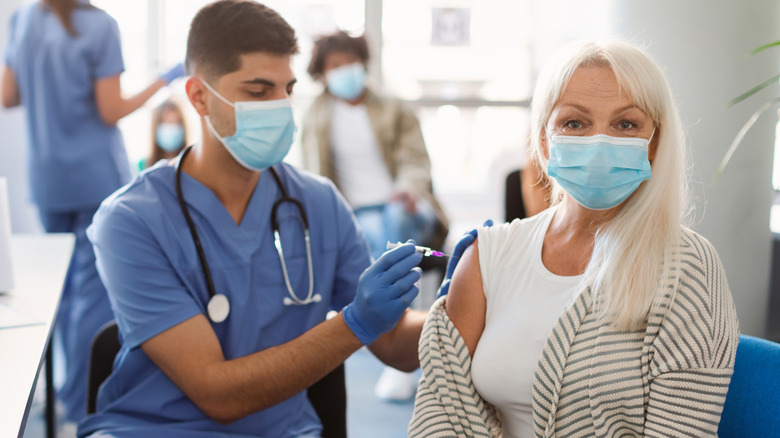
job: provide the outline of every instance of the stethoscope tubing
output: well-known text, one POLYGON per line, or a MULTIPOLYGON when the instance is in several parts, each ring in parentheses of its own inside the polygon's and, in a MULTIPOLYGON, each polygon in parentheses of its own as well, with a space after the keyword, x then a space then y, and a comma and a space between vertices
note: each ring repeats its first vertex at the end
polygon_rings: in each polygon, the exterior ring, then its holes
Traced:
POLYGON ((186 221, 194 243, 204 274, 210 299, 216 295, 213 281, 207 260, 193 220, 192 219, 185 202, 181 186, 181 170, 183 161, 192 148, 192 146, 188 146, 183 152, 176 167, 175 178, 175 184, 178 202, 186 221))
MULTIPOLYGON (((304 305, 314 302, 321 302, 321 294, 313 294, 313 268, 308 218, 302 203, 288 194, 275 167, 269 168, 282 196, 273 203, 271 215, 272 229, 274 236, 274 244, 280 259, 281 266, 286 287, 290 296, 283 299, 283 305, 304 305), (306 249, 309 280, 309 286, 308 293, 305 299, 301 300, 295 293, 290 282, 281 242, 277 212, 278 208, 285 202, 290 202, 298 209, 303 227, 306 249)), ((185 201, 181 185, 181 175, 182 163, 192 148, 190 145, 183 152, 176 167, 175 176, 175 183, 178 202, 186 221, 196 249, 205 278, 209 296, 209 317, 214 322, 223 322, 229 312, 229 303, 226 296, 216 293, 211 273, 200 238, 185 201), (211 305, 215 298, 223 298, 225 302, 224 316, 215 319, 211 313, 211 305)))

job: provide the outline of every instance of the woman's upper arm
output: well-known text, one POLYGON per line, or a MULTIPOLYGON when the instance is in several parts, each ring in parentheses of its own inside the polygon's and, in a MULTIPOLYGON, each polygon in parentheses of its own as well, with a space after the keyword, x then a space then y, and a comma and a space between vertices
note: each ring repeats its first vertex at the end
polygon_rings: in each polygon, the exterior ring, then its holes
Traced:
POLYGON ((120 118, 121 108, 123 101, 121 94, 120 74, 100 78, 95 81, 95 95, 98 112, 103 122, 109 125, 113 125, 117 123, 120 118))
POLYGON ((479 261, 479 252, 476 240, 464 253, 454 271, 446 301, 446 307, 447 313, 463 339, 472 357, 485 326, 486 303, 479 261))

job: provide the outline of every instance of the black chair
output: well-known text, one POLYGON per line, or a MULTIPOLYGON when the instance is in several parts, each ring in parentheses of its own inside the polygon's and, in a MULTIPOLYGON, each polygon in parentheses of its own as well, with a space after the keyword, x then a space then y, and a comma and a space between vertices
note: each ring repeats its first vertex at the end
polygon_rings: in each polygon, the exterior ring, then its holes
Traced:
POLYGON ((121 347, 119 336, 118 327, 115 321, 110 321, 100 328, 91 343, 88 373, 87 400, 87 413, 90 414, 96 412, 96 400, 99 387, 103 382, 112 372, 114 360, 121 347))
POLYGON ((510 222, 515 219, 522 219, 526 217, 526 212, 524 207, 521 183, 521 170, 515 170, 508 174, 505 181, 505 221, 510 222))
MULTIPOLYGON (((346 390, 344 365, 342 364, 313 385, 307 390, 307 395, 323 425, 322 438, 346 438, 347 434, 346 409, 346 390)), ((117 325, 115 321, 111 321, 102 327, 93 339, 90 355, 87 397, 87 413, 91 414, 96 411, 96 400, 99 387, 112 371, 114 359, 121 346, 117 325)))

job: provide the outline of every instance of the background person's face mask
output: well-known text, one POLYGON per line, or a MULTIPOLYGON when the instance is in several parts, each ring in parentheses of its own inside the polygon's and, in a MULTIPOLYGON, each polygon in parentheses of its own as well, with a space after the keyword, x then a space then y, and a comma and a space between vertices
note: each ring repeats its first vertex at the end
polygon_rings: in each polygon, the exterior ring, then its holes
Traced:
POLYGON ((205 81, 201 79, 206 88, 222 101, 234 108, 235 116, 236 132, 232 136, 224 137, 220 136, 215 129, 208 116, 204 118, 211 133, 225 146, 227 150, 237 162, 246 168, 255 171, 263 170, 281 162, 290 150, 296 128, 290 99, 283 99, 268 101, 242 101, 233 103, 225 98, 205 81))
POLYGON ((568 194, 584 207, 594 210, 608 209, 619 205, 639 187, 640 183, 651 177, 651 167, 648 158, 648 150, 649 140, 641 138, 617 137, 600 134, 587 137, 554 135, 551 139, 550 157, 548 164, 548 175, 554 178, 568 194))
POLYGON ((174 152, 183 146, 184 136, 184 130, 182 126, 176 123, 160 123, 157 127, 155 135, 155 139, 158 146, 166 152, 174 152))
POLYGON ((358 98, 364 91, 367 72, 361 63, 353 63, 330 70, 326 75, 327 89, 335 96, 348 101, 352 101, 358 98))

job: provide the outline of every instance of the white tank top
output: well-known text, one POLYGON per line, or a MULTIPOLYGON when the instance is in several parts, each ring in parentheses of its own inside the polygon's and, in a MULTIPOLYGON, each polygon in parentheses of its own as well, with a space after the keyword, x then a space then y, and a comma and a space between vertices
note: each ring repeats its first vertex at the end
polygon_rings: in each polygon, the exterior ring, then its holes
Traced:
POLYGON ((559 317, 576 296, 582 276, 561 276, 551 273, 542 263, 541 255, 543 240, 556 208, 553 207, 533 217, 479 230, 478 235, 479 261, 487 306, 485 326, 472 360, 472 379, 479 394, 496 407, 501 419, 504 438, 522 438, 534 436, 532 412, 532 387, 535 370, 546 341, 559 317))

